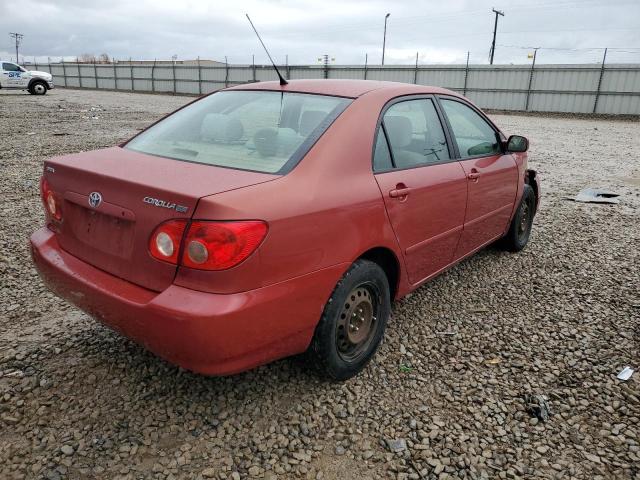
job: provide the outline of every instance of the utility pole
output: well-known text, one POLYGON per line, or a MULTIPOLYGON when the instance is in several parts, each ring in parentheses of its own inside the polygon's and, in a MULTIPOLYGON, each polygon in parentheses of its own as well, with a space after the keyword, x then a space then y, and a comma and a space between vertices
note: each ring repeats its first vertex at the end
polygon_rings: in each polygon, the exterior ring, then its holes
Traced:
POLYGON ((19 45, 23 37, 23 34, 13 32, 9 33, 9 36, 15 39, 16 59, 16 64, 19 64, 19 55, 18 53, 19 49, 19 45))
POLYGON ((504 12, 497 10, 494 7, 492 10, 495 14, 495 21, 494 25, 493 38, 490 53, 490 64, 493 65, 494 56, 495 50, 496 35, 498 22, 498 17, 500 16, 504 16, 504 12))
POLYGON ((383 40, 382 57, 382 63, 381 61, 382 66, 384 66, 384 62, 386 43, 386 35, 387 25, 387 21, 391 13, 387 13, 385 17, 384 28, 383 40))

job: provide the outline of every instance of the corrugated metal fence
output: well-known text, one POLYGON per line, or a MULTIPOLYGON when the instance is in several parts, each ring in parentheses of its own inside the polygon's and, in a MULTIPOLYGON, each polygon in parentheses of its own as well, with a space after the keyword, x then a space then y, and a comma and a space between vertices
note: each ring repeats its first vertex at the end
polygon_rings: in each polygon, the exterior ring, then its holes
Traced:
MULTIPOLYGON (((439 86, 462 93, 483 108, 506 110, 640 115, 640 65, 635 64, 585 65, 521 65, 384 66, 281 66, 281 71, 289 79, 327 78, 383 80, 439 86)), ((32 64, 27 67, 51 72, 57 86, 189 94, 203 94, 235 84, 277 79, 271 66, 245 65, 185 65, 169 63, 146 64, 123 63, 103 64, 63 63, 32 64)))

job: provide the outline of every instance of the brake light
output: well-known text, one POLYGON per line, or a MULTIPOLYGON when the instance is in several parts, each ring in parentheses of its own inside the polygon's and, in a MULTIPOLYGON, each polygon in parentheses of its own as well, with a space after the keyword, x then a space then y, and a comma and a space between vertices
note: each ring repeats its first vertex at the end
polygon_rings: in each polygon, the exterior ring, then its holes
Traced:
POLYGON ((264 239, 268 230, 266 222, 258 221, 237 221, 229 222, 195 221, 191 223, 185 236, 186 220, 172 220, 162 224, 156 228, 149 241, 149 249, 153 257, 163 261, 201 270, 223 270, 228 269, 240 263, 255 251, 264 239), (180 248, 183 236, 185 248, 180 261, 180 248))
POLYGON ((52 191, 47 180, 42 176, 40 184, 40 191, 42 200, 46 213, 52 218, 58 221, 62 221, 62 216, 61 203, 58 198, 56 194, 52 191))
POLYGON ((193 221, 185 239, 186 248, 181 264, 191 268, 205 270, 224 270, 239 264, 255 251, 265 238, 267 231, 267 223, 260 221, 243 221, 225 222, 193 221))
POLYGON ((172 220, 159 225, 152 235, 149 242, 149 249, 152 256, 160 260, 174 264, 178 263, 179 250, 184 232, 187 222, 186 220, 172 220))

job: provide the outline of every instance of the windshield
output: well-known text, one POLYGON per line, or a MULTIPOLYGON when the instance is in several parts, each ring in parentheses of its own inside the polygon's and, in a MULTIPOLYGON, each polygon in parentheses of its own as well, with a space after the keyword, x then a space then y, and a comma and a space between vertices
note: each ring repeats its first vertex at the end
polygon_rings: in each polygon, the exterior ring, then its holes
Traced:
POLYGON ((180 110, 146 130, 126 144, 125 148, 144 153, 180 160, 267 173, 285 173, 295 166, 339 114, 344 110, 351 100, 339 97, 268 91, 223 91, 211 95, 180 110))

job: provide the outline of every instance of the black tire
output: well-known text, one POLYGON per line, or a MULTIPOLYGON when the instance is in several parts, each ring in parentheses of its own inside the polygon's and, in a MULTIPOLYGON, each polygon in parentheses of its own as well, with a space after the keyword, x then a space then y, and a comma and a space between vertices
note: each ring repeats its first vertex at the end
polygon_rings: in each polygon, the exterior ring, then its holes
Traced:
POLYGON ((45 95, 47 92, 48 88, 45 82, 44 81, 36 80, 38 81, 34 81, 29 85, 28 90, 30 94, 37 95, 45 95))
POLYGON ((529 185, 525 183, 521 202, 513 218, 509 229, 502 242, 503 247, 509 251, 514 252, 521 251, 528 243, 532 227, 536 206, 536 199, 534 189, 529 185))
POLYGON ((353 377, 363 369, 375 353, 382 339, 391 307, 390 292, 388 280, 382 268, 374 262, 360 259, 353 264, 338 283, 326 304, 322 315, 306 355, 308 362, 323 376, 333 380, 342 381, 353 377), (358 336, 365 336, 360 342, 356 341, 358 336))

